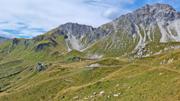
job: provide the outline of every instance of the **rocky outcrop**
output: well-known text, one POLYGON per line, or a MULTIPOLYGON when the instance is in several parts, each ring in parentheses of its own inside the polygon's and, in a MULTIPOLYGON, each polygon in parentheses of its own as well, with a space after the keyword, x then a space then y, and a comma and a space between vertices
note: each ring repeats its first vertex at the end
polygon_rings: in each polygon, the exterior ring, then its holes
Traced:
POLYGON ((35 47, 35 51, 41 51, 47 48, 52 47, 54 47, 59 44, 56 42, 56 40, 49 38, 51 39, 37 42, 37 45, 35 47))
POLYGON ((73 49, 81 51, 82 50, 86 48, 90 45, 94 43, 96 40, 100 39, 108 34, 103 30, 99 28, 94 28, 91 26, 83 25, 75 23, 66 23, 66 24, 59 26, 58 29, 59 31, 57 32, 61 35, 65 35, 66 43, 67 43, 67 47, 69 47, 71 51, 73 49))
POLYGON ((47 65, 44 64, 39 62, 40 63, 37 63, 36 67, 36 71, 40 72, 46 70, 47 69, 47 65))

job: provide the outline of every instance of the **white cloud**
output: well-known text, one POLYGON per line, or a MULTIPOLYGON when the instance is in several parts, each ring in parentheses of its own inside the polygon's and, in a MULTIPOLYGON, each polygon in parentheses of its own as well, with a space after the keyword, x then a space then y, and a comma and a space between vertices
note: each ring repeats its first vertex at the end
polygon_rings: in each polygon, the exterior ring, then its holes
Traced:
POLYGON ((81 0, 0 0, 0 5, 1 3, 0 10, 1 13, 0 18, 0 22, 5 22, 7 23, 0 24, 0 35, 15 37, 31 36, 35 36, 42 33, 38 30, 32 30, 32 28, 40 28, 44 30, 45 31, 47 31, 60 25, 69 22, 77 22, 81 24, 86 24, 96 26, 98 26, 104 23, 108 22, 114 18, 127 11, 126 9, 122 9, 122 5, 129 3, 133 3, 134 0, 81 0), (20 33, 19 34, 15 34, 10 32, 4 32, 3 29, 8 29, 15 30, 20 33), (119 13, 119 10, 121 10, 121 13, 119 13), (20 22, 22 24, 17 24, 20 22))

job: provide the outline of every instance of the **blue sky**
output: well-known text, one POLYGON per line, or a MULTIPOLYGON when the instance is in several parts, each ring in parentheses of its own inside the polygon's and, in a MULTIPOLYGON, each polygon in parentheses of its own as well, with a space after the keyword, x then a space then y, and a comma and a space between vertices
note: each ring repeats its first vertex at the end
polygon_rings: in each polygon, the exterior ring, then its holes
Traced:
POLYGON ((36 36, 56 27, 62 24, 69 22, 73 22, 83 24, 91 25, 96 27, 108 22, 109 22, 115 18, 119 17, 120 15, 125 14, 134 10, 146 4, 160 3, 164 3, 172 5, 176 10, 180 11, 180 6, 177 6, 180 4, 180 0, 0 0, 0 5, 1 3, 0 10, 1 13, 0 18, 0 36, 8 37, 29 38, 36 36))

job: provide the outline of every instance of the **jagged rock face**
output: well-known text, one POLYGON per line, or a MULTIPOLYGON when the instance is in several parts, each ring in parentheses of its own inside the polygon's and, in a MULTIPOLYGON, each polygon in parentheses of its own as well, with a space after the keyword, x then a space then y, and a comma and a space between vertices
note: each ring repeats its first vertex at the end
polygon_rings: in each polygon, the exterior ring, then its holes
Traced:
POLYGON ((59 34, 61 34, 65 35, 65 37, 68 49, 69 49, 69 51, 73 49, 81 51, 82 50, 86 48, 91 44, 97 40, 103 37, 107 34, 106 32, 98 28, 93 28, 92 26, 82 25, 74 23, 68 23, 63 25, 62 25, 58 27, 59 31, 59 34))
POLYGON ((139 24, 143 23, 144 26, 145 24, 145 26, 152 23, 153 22, 165 20, 166 21, 172 21, 178 18, 178 15, 175 9, 168 5, 164 4, 157 4, 153 5, 146 5, 143 7, 139 9, 138 9, 132 13, 128 14, 128 18, 129 18, 134 22, 137 24, 139 24))
POLYGON ((154 5, 147 5, 131 13, 124 15, 123 15, 112 22, 108 24, 111 24, 114 28, 114 30, 127 30, 127 28, 130 32, 128 33, 132 34, 137 33, 136 29, 137 31, 136 25, 140 26, 144 26, 142 27, 146 28, 150 26, 154 26, 158 24, 156 23, 163 22, 167 22, 162 24, 164 24, 164 26, 166 26, 173 21, 178 20, 180 19, 180 16, 178 12, 170 6, 165 4, 156 4, 154 5))
MULTIPOLYGON (((122 40, 126 40, 131 41, 130 43, 135 45, 132 45, 132 49, 134 46, 134 51, 143 50, 141 49, 145 47, 145 45, 151 42, 157 42, 161 43, 170 42, 179 42, 180 40, 180 15, 174 8, 169 5, 165 4, 155 4, 153 5, 146 5, 143 7, 134 11, 134 12, 123 15, 111 22, 100 27, 103 29, 104 29, 111 34, 111 38, 113 42, 112 44, 117 44, 113 46, 117 46, 114 48, 118 48, 118 44, 122 43, 124 41, 118 42, 118 40, 122 37, 126 38, 122 40), (124 37, 124 36, 128 36, 129 37, 124 37)), ((130 46, 125 46, 123 47, 127 48, 130 46)))
POLYGON ((177 13, 175 9, 174 10, 171 6, 164 4, 157 4, 153 5, 147 5, 137 10, 132 13, 130 13, 126 15, 124 15, 114 21, 113 23, 115 23, 114 26, 115 24, 117 29, 118 28, 121 30, 126 29, 124 30, 128 30, 128 33, 132 35, 133 34, 135 33, 138 34, 138 32, 142 32, 138 30, 142 29, 143 31, 144 32, 151 31, 150 33, 151 35, 154 31, 155 33, 155 28, 159 27, 161 34, 161 42, 167 42, 172 40, 179 41, 180 41, 179 39, 177 40, 173 37, 177 37, 180 38, 179 33, 179 31, 180 27, 178 26, 180 18, 179 13, 177 13), (125 22, 128 24, 124 25, 122 24, 125 24, 121 22, 125 22), (174 30, 175 32, 171 31, 174 30), (119 24, 116 24, 117 23, 119 24))

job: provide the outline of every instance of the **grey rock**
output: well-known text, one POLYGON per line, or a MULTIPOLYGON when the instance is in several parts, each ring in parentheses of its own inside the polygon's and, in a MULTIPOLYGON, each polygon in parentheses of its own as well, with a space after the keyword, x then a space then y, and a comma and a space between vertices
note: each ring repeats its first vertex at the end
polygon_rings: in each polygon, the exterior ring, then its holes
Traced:
POLYGON ((108 34, 108 33, 103 30, 104 29, 99 28, 95 28, 91 26, 85 25, 74 23, 67 23, 65 24, 64 24, 58 27, 58 30, 56 34, 63 35, 65 36, 63 37, 67 40, 72 41, 72 38, 74 38, 80 43, 77 43, 81 46, 79 48, 71 47, 69 48, 73 49, 80 50, 84 49, 93 43, 97 40, 100 39, 108 34))
POLYGON ((37 62, 36 71, 40 72, 46 70, 47 69, 47 65, 43 65, 45 64, 39 62, 38 64, 37 62))
POLYGON ((60 34, 64 33, 65 34, 70 34, 75 36, 75 37, 79 39, 83 36, 85 37, 85 36, 87 37, 89 42, 91 42, 96 39, 99 38, 100 38, 105 35, 108 34, 102 30, 98 28, 94 28, 91 26, 78 24, 76 23, 66 23, 66 24, 59 26, 60 34))

